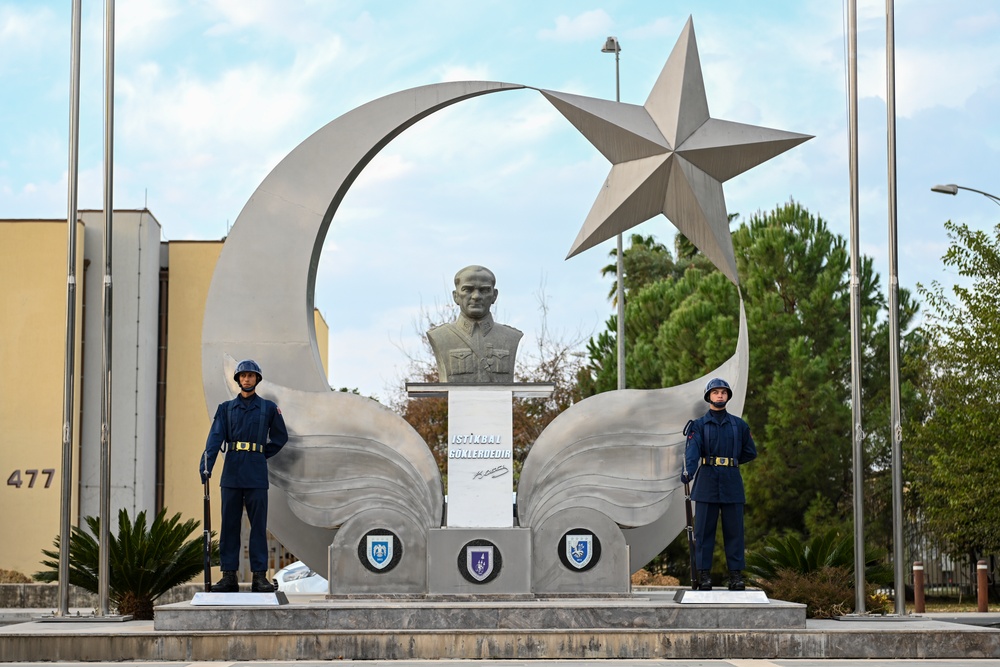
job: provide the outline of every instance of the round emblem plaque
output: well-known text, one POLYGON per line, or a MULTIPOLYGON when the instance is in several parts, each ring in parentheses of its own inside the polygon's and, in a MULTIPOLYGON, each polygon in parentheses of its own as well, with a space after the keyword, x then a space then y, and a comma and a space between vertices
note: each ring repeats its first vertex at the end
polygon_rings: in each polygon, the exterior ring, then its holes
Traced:
POLYGON ((475 584, 485 584, 494 580, 500 573, 503 563, 502 555, 498 547, 490 541, 483 539, 477 539, 469 542, 460 550, 457 561, 458 569, 464 579, 475 584))
POLYGON ((601 544, 599 538, 591 531, 585 528, 578 528, 567 531, 558 542, 557 549, 559 559, 566 568, 572 571, 579 572, 587 571, 597 565, 601 556, 601 544))
POLYGON ((400 539, 391 530, 378 528, 368 531, 359 542, 357 551, 360 562, 368 570, 375 573, 382 574, 390 571, 397 566, 403 556, 403 548, 400 539))

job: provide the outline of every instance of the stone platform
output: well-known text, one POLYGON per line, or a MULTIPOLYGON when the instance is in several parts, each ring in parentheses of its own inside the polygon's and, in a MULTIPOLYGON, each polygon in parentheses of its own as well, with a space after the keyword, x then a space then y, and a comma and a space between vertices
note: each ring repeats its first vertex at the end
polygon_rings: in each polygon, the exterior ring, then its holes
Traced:
POLYGON ((851 620, 806 620, 804 606, 772 600, 765 604, 680 604, 674 600, 675 591, 663 590, 613 597, 555 597, 523 599, 330 599, 289 595, 290 605, 266 608, 194 607, 185 601, 156 608, 156 621, 23 623, 0 628, 0 661, 206 661, 293 660, 418 660, 497 659, 512 660, 627 659, 926 658, 1000 658, 1000 630, 915 617, 861 617, 851 620))
MULTIPOLYGON (((240 607, 196 606, 189 603, 176 603, 156 608, 154 629, 158 631, 322 631, 339 630, 362 631, 384 630, 476 631, 480 633, 507 630, 554 630, 670 628, 707 629, 805 629, 806 614, 804 605, 778 601, 762 604, 678 604, 670 593, 600 597, 578 596, 514 597, 402 597, 313 599, 303 603, 246 610, 240 607)), ((718 600, 726 600, 728 592, 716 594, 718 600)))

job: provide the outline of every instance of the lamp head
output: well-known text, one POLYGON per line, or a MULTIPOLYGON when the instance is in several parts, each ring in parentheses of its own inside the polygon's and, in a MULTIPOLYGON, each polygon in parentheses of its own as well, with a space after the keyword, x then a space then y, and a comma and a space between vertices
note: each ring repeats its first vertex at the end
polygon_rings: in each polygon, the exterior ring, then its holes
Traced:
POLYGON ((612 36, 609 36, 601 50, 604 53, 617 53, 621 51, 620 45, 616 37, 612 36))
POLYGON ((957 195, 958 190, 958 186, 954 184, 939 185, 932 186, 931 190, 934 192, 953 195, 957 195))

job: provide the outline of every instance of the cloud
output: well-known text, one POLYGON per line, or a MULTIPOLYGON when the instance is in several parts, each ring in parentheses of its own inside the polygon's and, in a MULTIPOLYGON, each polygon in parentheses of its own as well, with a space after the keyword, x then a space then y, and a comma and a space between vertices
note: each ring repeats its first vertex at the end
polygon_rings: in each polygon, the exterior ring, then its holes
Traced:
POLYGON ((183 6, 179 0, 130 0, 115 5, 115 42, 116 56, 147 52, 153 48, 171 42, 175 32, 175 21, 183 16, 183 6))
POLYGON ((626 38, 644 39, 664 38, 675 39, 680 32, 683 26, 683 22, 673 17, 657 17, 650 22, 638 27, 630 28, 624 32, 626 38))
POLYGON ((19 69, 29 60, 51 48, 54 43, 50 40, 38 39, 39 35, 64 34, 69 37, 69 20, 64 27, 58 24, 58 18, 52 10, 47 7, 26 3, 26 6, 0 5, 0 72, 19 69))
POLYGON ((543 40, 566 42, 584 41, 607 34, 614 24, 610 16, 602 9, 587 11, 574 17, 563 15, 557 16, 555 27, 543 29, 538 32, 539 38, 543 40))
POLYGON ((478 64, 474 66, 458 65, 452 65, 443 67, 439 79, 440 82, 470 81, 487 81, 491 79, 488 65, 482 64, 478 64))

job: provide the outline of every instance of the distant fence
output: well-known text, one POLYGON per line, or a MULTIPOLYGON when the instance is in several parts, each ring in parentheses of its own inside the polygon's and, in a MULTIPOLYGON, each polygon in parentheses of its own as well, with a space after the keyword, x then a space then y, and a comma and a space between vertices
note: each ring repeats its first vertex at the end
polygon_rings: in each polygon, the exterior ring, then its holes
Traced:
MULTIPOLYGON (((905 550, 907 560, 906 567, 906 586, 913 587, 913 562, 923 563, 925 593, 926 597, 975 597, 977 593, 976 559, 972 558, 967 554, 957 558, 951 556, 933 540, 919 531, 919 525, 910 524, 904 532, 907 543, 905 550)), ((997 569, 997 554, 978 557, 987 561, 989 583, 991 587, 995 585, 997 569)))

